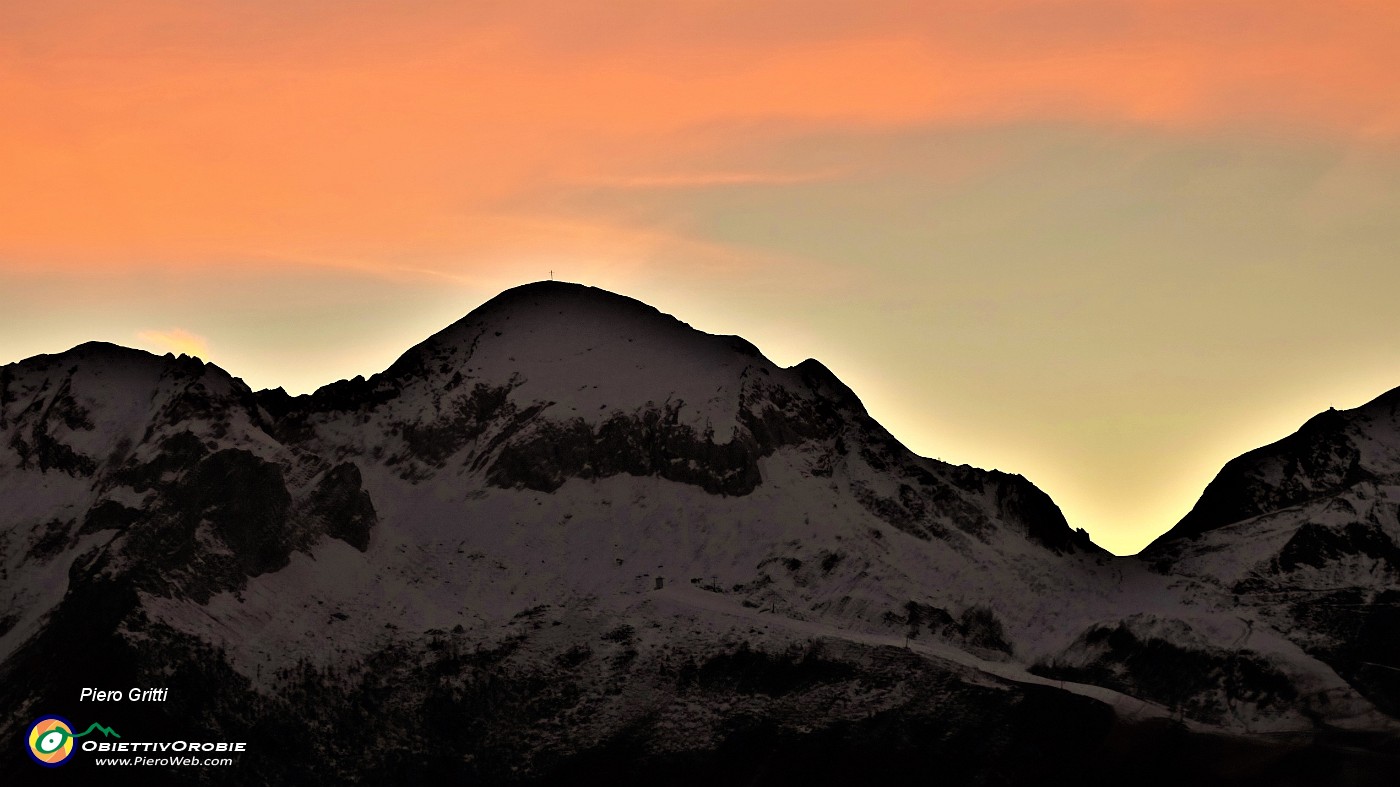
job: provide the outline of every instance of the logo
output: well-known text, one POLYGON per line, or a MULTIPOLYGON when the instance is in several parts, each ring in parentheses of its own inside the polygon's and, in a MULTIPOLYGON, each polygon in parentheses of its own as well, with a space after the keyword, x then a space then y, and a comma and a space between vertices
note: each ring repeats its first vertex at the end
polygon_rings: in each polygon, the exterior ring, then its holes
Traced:
POLYGON ((68 762, 75 748, 74 740, 97 730, 108 736, 120 738, 113 730, 95 722, 82 733, 74 733, 72 724, 62 717, 54 716, 45 716, 34 722, 29 729, 27 739, 29 754, 36 762, 45 767, 57 767, 68 762))

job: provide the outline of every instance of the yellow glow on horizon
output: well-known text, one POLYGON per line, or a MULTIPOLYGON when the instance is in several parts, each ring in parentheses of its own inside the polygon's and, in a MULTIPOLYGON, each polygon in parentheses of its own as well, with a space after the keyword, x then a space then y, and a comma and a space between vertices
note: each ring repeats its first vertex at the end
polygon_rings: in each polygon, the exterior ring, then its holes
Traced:
POLYGON ((1400 5, 1379 0, 1327 3, 1190 0, 958 0, 925 4, 863 0, 579 4, 570 0, 383 4, 58 0, 0 5, 0 270, 0 363, 97 339, 201 356, 260 387, 299 391, 384 368, 403 351, 507 287, 550 275, 635 297, 709 332, 740 334, 786 365, 814 355, 846 381, 895 435, 921 454, 1024 474, 1060 503, 1070 521, 1116 552, 1134 551, 1179 518, 1226 459, 1288 433, 1326 406, 1354 406, 1400 383, 1400 314, 1390 302, 1400 278, 1400 110, 1392 83, 1400 68, 1400 5))

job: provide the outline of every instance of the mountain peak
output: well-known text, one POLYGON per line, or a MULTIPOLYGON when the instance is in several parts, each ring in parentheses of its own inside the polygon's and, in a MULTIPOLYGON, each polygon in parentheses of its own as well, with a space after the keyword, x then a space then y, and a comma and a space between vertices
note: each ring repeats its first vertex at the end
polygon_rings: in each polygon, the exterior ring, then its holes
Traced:
POLYGON ((820 362, 810 359, 790 368, 779 367, 741 337, 707 334, 640 301, 593 287, 551 280, 508 289, 410 350, 381 376, 329 385, 302 403, 264 393, 262 403, 294 433, 319 430, 327 444, 346 439, 334 424, 355 412, 357 453, 383 457, 396 476, 420 483, 443 474, 475 473, 492 487, 553 492, 572 479, 589 481, 617 476, 646 476, 681 483, 718 496, 746 496, 776 477, 807 478, 827 491, 847 489, 852 497, 832 500, 836 507, 855 499, 858 513, 922 539, 947 539, 972 550, 971 541, 996 541, 1000 525, 1055 552, 1098 549, 1069 528, 1049 498, 1022 479, 951 467, 913 455, 869 416, 856 394, 820 362))
POLYGON ((16 362, 22 364, 38 364, 71 362, 75 361, 94 362, 116 361, 122 363, 157 363, 161 357, 149 352, 103 341, 88 341, 57 353, 41 354, 16 362))
POLYGON ((691 330, 689 325, 641 301, 600 288, 573 283, 556 281, 541 281, 518 286, 504 291, 470 312, 462 319, 432 338, 452 336, 465 327, 491 324, 502 330, 506 322, 542 322, 553 327, 567 323, 567 333, 574 334, 580 331, 594 331, 611 327, 639 330, 691 330))
POLYGON ((672 407, 700 433, 710 426, 724 439, 731 433, 746 375, 797 377, 769 361, 751 344, 737 337, 707 334, 640 301, 597 288, 553 281, 532 283, 507 290, 409 350, 369 386, 377 391, 422 389, 421 396, 436 396, 459 388, 510 391, 510 398, 524 407, 538 405, 548 408, 551 417, 597 421, 618 412, 632 412, 650 407, 672 407))
POLYGON ((484 312, 520 303, 539 304, 584 303, 609 304, 616 308, 638 309, 654 314, 661 314, 658 310, 636 299, 593 286, 556 280, 542 280, 512 287, 491 298, 472 312, 484 312))
POLYGON ((1204 491, 1196 505, 1177 525, 1157 539, 1144 551, 1152 554, 1173 541, 1192 538, 1236 523, 1335 495, 1361 482, 1400 475, 1400 388, 1387 392, 1356 408, 1343 410, 1330 407, 1306 420, 1296 432, 1271 444, 1246 452, 1227 463, 1204 491))

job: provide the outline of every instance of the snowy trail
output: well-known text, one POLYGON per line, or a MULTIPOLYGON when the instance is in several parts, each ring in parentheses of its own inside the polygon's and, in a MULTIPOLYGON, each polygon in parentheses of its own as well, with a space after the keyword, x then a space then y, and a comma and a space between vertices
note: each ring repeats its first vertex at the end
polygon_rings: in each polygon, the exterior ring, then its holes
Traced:
MULTIPOLYGON (((1120 717, 1133 721, 1157 718, 1172 718, 1173 714, 1165 707, 1103 687, 1046 678, 1028 673, 1022 665, 984 660, 972 654, 942 643, 908 642, 902 637, 850 630, 810 621, 804 621, 764 612, 735 603, 715 593, 688 586, 674 585, 652 593, 654 599, 741 619, 768 627, 777 627, 806 636, 834 638, 867 645, 905 647, 913 652, 974 669, 999 679, 1017 683, 1054 687, 1110 705, 1120 717)), ((1185 725, 1194 731, 1226 731, 1186 719, 1185 725)))
MULTIPOLYGON (((1154 719, 1175 719, 1191 731, 1249 737, 1312 736, 1316 731, 1315 727, 1279 725, 1263 729, 1257 728, 1258 721, 1238 720, 1238 726, 1218 726, 1182 718, 1164 706, 1105 687, 1047 678, 1031 674, 1021 664, 989 661, 945 643, 908 641, 898 636, 845 629, 816 622, 799 620, 742 606, 714 593, 690 586, 669 586, 653 595, 682 607, 729 616, 766 627, 779 628, 805 636, 834 638, 862 644, 906 648, 913 652, 977 670, 992 677, 1015 683, 1053 687, 1107 704, 1123 719, 1131 721, 1154 719)), ((1361 729, 1384 729, 1400 734, 1400 726, 1373 711, 1344 724, 1334 719, 1334 726, 1361 729)), ((1250 621, 1241 619, 1245 627, 1239 642, 1245 642, 1255 633, 1250 621)))

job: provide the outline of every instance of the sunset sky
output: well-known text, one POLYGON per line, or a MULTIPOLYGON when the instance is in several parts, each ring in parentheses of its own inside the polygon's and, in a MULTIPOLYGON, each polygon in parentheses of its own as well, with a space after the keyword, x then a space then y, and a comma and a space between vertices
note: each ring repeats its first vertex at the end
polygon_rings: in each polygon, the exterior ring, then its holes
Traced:
POLYGON ((196 353, 259 387, 305 392, 336 379, 381 370, 405 349, 511 285, 554 276, 632 295, 709 332, 743 335, 785 366, 815 356, 834 370, 896 436, 921 454, 1024 474, 1050 493, 1072 522, 1112 551, 1132 553, 1177 521, 1226 459, 1283 436, 1326 407, 1354 407, 1400 383, 1400 7, 1394 1, 972 0, 950 2, 646 0, 631 2, 386 2, 223 0, 124 3, 0 0, 0 364, 98 339, 152 350, 196 353))

